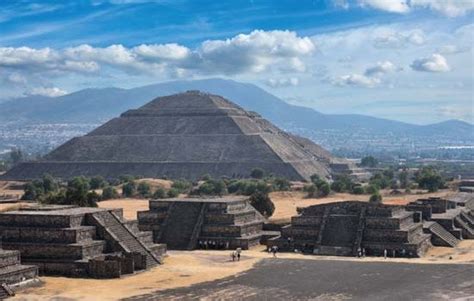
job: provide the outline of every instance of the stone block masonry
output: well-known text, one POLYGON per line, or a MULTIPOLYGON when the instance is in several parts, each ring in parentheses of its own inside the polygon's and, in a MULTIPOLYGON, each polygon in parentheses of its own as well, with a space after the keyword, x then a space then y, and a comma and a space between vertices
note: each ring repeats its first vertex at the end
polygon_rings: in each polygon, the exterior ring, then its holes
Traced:
POLYGON ((22 262, 33 265, 43 275, 57 275, 77 277, 112 278, 150 268, 159 264, 166 251, 166 245, 152 244, 152 232, 140 232, 135 224, 123 218, 122 209, 75 208, 56 206, 47 206, 34 209, 6 212, 0 214, 0 232, 3 247, 8 250, 18 250, 21 254, 22 262))
POLYGON ((258 244, 262 235, 263 217, 248 203, 248 199, 244 197, 227 197, 223 198, 192 198, 157 200, 150 200, 149 211, 138 212, 139 229, 146 231, 153 231, 153 238, 156 243, 166 243, 169 249, 180 249, 189 250, 197 248, 218 249, 234 249, 238 247, 245 249, 258 244))
POLYGON ((398 206, 378 205, 355 201, 345 201, 345 202, 317 205, 299 209, 299 215, 292 218, 291 224, 281 229, 281 236, 267 240, 267 247, 278 246, 280 250, 292 251, 296 249, 308 253, 323 255, 357 256, 360 251, 364 250, 367 256, 383 256, 386 250, 388 256, 407 257, 420 257, 431 246, 430 235, 423 232, 422 222, 414 223, 414 212, 409 212, 398 206))

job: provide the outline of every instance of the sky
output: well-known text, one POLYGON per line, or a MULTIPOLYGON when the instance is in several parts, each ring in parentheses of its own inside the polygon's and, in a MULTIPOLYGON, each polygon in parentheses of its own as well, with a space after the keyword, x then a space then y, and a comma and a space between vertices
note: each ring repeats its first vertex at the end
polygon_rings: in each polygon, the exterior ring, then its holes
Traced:
POLYGON ((254 84, 292 104, 310 107, 325 113, 339 114, 356 113, 420 124, 426 124, 452 119, 474 122, 474 0, 281 0, 236 0, 232 1, 166 0, 17 1, 1 0, 0 5, 0 100, 30 95, 59 96, 86 88, 111 87, 129 88, 172 80, 211 78, 225 78, 254 84))

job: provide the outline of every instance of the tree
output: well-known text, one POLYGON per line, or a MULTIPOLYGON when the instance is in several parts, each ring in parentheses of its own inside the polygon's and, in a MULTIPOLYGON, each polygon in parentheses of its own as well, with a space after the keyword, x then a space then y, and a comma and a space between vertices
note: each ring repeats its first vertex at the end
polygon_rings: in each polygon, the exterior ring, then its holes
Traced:
POLYGON ((404 189, 405 189, 410 186, 409 185, 408 172, 406 171, 401 171, 398 176, 400 183, 400 187, 404 189))
POLYGON ((175 198, 179 196, 179 191, 177 189, 173 188, 172 188, 168 190, 167 195, 170 198, 175 198))
POLYGON ((55 179, 50 175, 49 174, 45 174, 42 179, 42 184, 44 192, 47 193, 56 191, 59 189, 59 185, 55 179))
POLYGON ((273 189, 277 191, 287 191, 291 189, 291 184, 289 180, 285 178, 282 178, 278 177, 273 180, 273 189))
POLYGON ((330 187, 331 189, 332 190, 336 192, 351 192, 354 185, 354 184, 350 178, 351 177, 349 177, 345 175, 339 175, 341 176, 337 176, 333 182, 330 187))
POLYGON ((153 198, 158 199, 163 199, 167 197, 167 193, 166 192, 163 188, 159 188, 154 192, 153 197, 153 198))
POLYGON ((189 192, 192 187, 192 183, 183 179, 178 180, 174 181, 171 187, 176 189, 181 193, 185 193, 189 192))
POLYGON ((358 195, 364 194, 364 192, 365 192, 363 187, 361 185, 357 185, 353 187, 352 193, 358 195))
POLYGON ((304 187, 304 191, 307 192, 307 197, 312 198, 317 197, 318 195, 318 189, 315 184, 310 184, 312 185, 307 185, 304 187))
POLYGON ((426 189, 430 192, 434 192, 441 188, 443 188, 445 184, 444 180, 439 173, 434 167, 428 166, 430 167, 424 167, 419 171, 417 173, 415 179, 418 184, 419 188, 426 189))
POLYGON ((258 179, 262 179, 264 177, 265 173, 263 169, 259 168, 254 168, 251 172, 250 176, 253 178, 258 179))
POLYGON ((146 182, 143 182, 143 181, 139 183, 137 189, 138 194, 142 197, 148 197, 151 193, 151 189, 150 185, 146 182))
POLYGON ((375 185, 369 185, 365 187, 365 193, 373 195, 372 194, 378 193, 379 189, 379 187, 375 185))
POLYGON ((361 161, 360 166, 366 167, 370 167, 372 168, 377 166, 378 164, 378 160, 372 156, 367 156, 361 159, 361 161))
POLYGON ((136 193, 136 185, 134 181, 130 181, 126 183, 122 186, 122 195, 125 197, 131 197, 135 195, 136 193))
POLYGON ((30 183, 26 183, 24 187, 24 193, 22 197, 22 200, 35 200, 45 193, 43 189, 41 184, 41 186, 36 185, 32 182, 28 182, 30 183))
POLYGON ((88 207, 97 207, 97 203, 101 200, 101 196, 94 191, 91 191, 87 193, 85 206, 88 207))
POLYGON ((318 186, 318 195, 321 197, 325 197, 329 195, 330 191, 330 185, 326 182, 322 183, 318 186))
POLYGON ((380 193, 376 192, 377 193, 372 194, 369 199, 369 203, 374 204, 381 204, 382 202, 382 195, 381 197, 380 193))
POLYGON ((275 208, 275 206, 268 195, 268 194, 260 192, 255 192, 257 193, 252 194, 250 198, 250 204, 258 211, 264 216, 268 218, 269 217, 273 215, 275 208))
POLYGON ((226 193, 227 193, 227 188, 223 180, 215 180, 211 179, 211 180, 205 182, 199 186, 196 192, 201 195, 222 195, 226 193))
POLYGON ((66 191, 66 199, 68 204, 72 204, 80 206, 89 206, 88 193, 90 189, 89 180, 83 176, 79 176, 72 179, 68 184, 66 191))
POLYGON ((95 176, 90 179, 90 188, 93 189, 99 189, 105 187, 107 183, 103 177, 101 176, 95 176))
POLYGON ((115 199, 119 197, 119 195, 117 191, 114 187, 110 186, 108 186, 104 188, 102 192, 102 199, 104 200, 115 199))

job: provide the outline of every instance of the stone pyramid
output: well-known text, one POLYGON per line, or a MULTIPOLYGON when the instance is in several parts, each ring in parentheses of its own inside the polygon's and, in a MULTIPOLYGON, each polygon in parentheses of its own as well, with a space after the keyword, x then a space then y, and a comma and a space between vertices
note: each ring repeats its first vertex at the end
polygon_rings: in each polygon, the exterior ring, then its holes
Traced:
POLYGON ((329 177, 327 154, 319 156, 314 147, 308 147, 308 143, 303 143, 297 138, 281 130, 255 113, 246 111, 233 103, 219 96, 195 91, 188 92, 157 98, 137 109, 127 111, 117 118, 111 120, 84 136, 71 139, 51 152, 40 161, 23 163, 15 167, 5 174, 2 178, 20 180, 37 178, 46 173, 65 179, 80 175, 91 176, 100 175, 106 178, 116 178, 122 175, 133 175, 158 178, 165 177, 176 179, 183 178, 194 180, 206 174, 216 177, 248 177, 252 169, 260 168, 272 174, 294 180, 308 179, 311 175, 316 173, 323 177, 329 177))

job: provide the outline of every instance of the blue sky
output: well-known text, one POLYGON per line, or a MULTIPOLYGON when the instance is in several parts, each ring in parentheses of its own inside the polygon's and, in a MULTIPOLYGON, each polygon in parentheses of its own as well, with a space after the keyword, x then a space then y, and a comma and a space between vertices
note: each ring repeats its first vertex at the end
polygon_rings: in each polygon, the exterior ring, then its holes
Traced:
POLYGON ((0 2, 0 99, 35 94, 57 96, 84 88, 113 86, 126 88, 170 80, 220 77, 253 83, 291 103, 312 107, 325 113, 358 113, 423 124, 456 118, 473 122, 474 99, 473 76, 474 3, 469 0, 401 0, 231 1, 140 0, 86 1, 4 1, 0 2))

